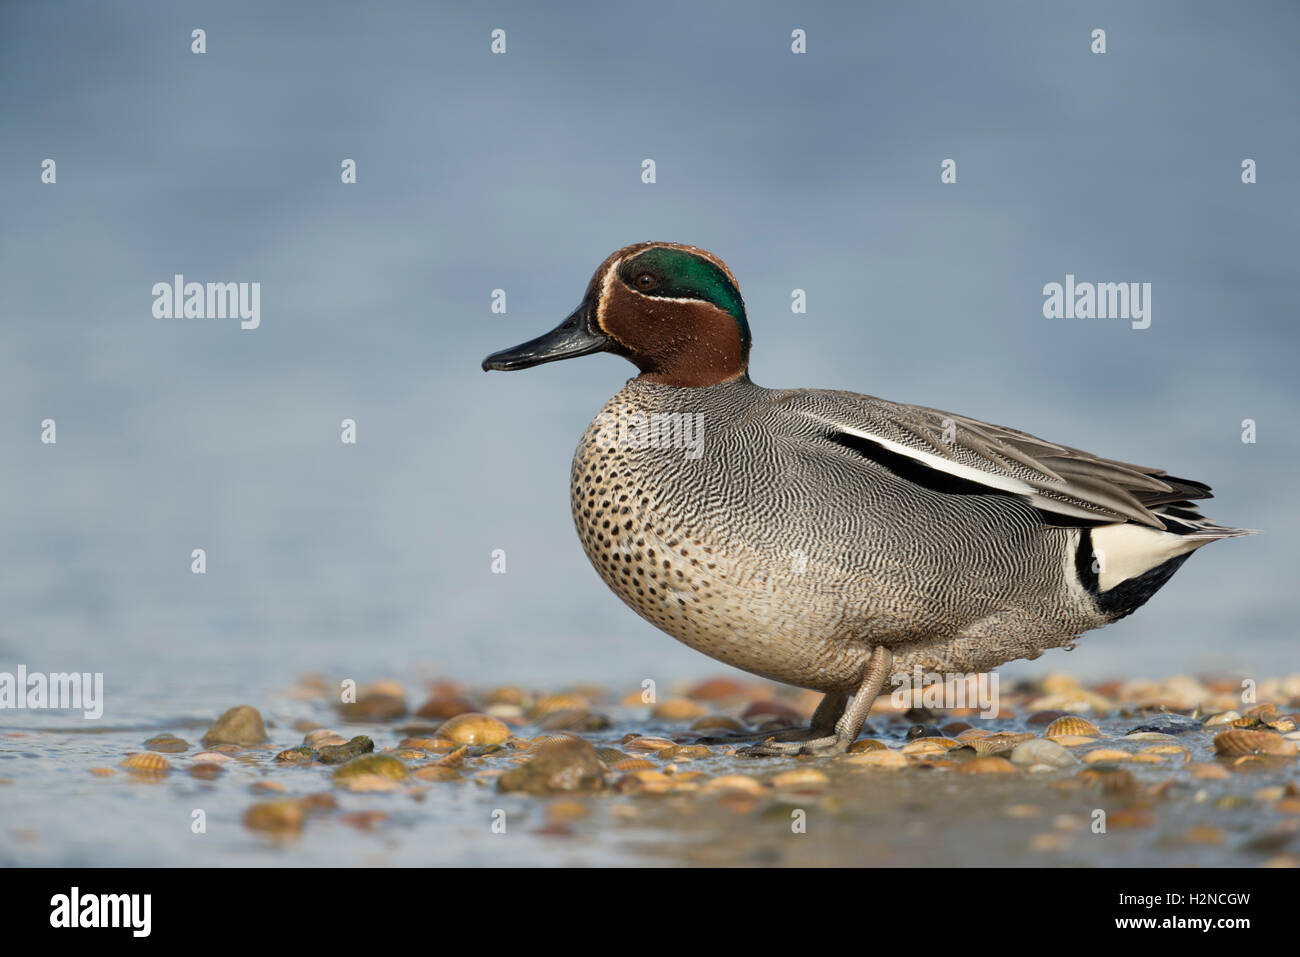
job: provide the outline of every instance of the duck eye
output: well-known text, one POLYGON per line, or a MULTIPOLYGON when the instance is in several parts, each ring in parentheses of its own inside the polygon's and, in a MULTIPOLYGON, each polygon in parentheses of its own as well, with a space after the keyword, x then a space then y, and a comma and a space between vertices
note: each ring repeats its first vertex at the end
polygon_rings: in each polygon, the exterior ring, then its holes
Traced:
POLYGON ((658 281, 656 276, 649 272, 643 272, 636 276, 634 280, 637 288, 645 290, 652 288, 656 285, 658 281))

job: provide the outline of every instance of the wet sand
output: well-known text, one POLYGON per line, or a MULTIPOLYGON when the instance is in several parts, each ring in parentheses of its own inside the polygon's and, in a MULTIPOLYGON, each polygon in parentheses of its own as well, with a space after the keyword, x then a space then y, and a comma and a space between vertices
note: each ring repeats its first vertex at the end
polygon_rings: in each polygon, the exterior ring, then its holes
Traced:
POLYGON ((759 758, 737 753, 743 744, 699 744, 699 738, 744 729, 772 733, 807 720, 819 696, 729 676, 661 692, 647 703, 640 688, 578 687, 547 692, 520 687, 468 688, 449 680, 418 688, 380 680, 358 690, 355 703, 341 704, 338 684, 316 676, 259 700, 228 702, 251 707, 214 728, 215 713, 114 726, 15 727, 14 712, 0 735, 0 863, 7 865, 383 865, 1044 866, 1294 866, 1300 863, 1299 676, 1261 680, 1247 702, 1236 677, 1080 685, 1064 674, 1001 690, 999 713, 986 719, 972 709, 902 708, 882 696, 852 753, 831 757, 759 758))

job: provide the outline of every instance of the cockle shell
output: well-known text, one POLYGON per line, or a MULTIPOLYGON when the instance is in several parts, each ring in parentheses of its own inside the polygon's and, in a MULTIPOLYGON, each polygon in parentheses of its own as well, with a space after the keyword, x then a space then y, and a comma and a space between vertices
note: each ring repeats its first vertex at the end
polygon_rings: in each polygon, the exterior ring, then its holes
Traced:
POLYGON ((1296 744, 1271 731, 1234 729, 1221 732, 1215 737, 1213 743, 1216 754, 1223 756, 1260 755, 1292 756, 1297 753, 1296 744))
POLYGON ((1060 737, 1100 737, 1100 731, 1093 723, 1082 717, 1075 715, 1063 715, 1050 723, 1044 732, 1044 736, 1049 738, 1060 737))

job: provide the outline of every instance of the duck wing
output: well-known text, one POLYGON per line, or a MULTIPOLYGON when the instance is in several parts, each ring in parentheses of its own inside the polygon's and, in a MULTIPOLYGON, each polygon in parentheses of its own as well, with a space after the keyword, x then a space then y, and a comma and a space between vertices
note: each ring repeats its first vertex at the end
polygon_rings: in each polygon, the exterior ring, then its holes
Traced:
POLYGON ((794 390, 772 393, 771 405, 780 407, 823 440, 871 460, 916 483, 952 492, 1016 495, 1026 500, 1042 513, 1047 524, 1084 526, 1128 521, 1156 529, 1215 537, 1244 531, 1215 526, 1198 513, 1190 500, 1212 497, 1209 485, 1169 476, 1163 470, 1106 459, 1016 430, 954 413, 847 392, 824 390, 794 390))

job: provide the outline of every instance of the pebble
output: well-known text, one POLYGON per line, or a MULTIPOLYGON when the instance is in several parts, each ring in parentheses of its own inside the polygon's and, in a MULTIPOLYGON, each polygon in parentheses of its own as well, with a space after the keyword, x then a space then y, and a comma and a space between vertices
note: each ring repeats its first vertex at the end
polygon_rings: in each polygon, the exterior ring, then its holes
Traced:
POLYGON ((717 701, 739 697, 745 694, 745 687, 738 681, 728 678, 716 678, 702 681, 691 687, 686 693, 686 697, 699 701, 717 701))
POLYGON ((382 753, 371 753, 356 757, 335 770, 332 777, 336 783, 373 776, 394 781, 404 780, 409 777, 410 773, 405 764, 396 758, 382 753))
POLYGON ((445 697, 435 696, 424 703, 416 711, 416 717, 447 720, 458 715, 477 711, 476 706, 467 699, 460 697, 445 697))
POLYGON ((317 759, 320 763, 328 765, 338 765, 346 763, 354 758, 374 751, 374 742, 369 736, 359 735, 342 744, 330 744, 319 747, 317 751, 317 759))
POLYGON ((182 753, 191 747, 190 743, 170 733, 162 733, 145 741, 144 745, 147 750, 164 753, 182 753))
POLYGON ((563 709, 545 714, 535 723, 540 729, 556 731, 579 731, 592 732, 607 729, 612 725, 610 719, 602 714, 583 709, 563 709))
POLYGON ((205 748, 211 748, 217 745, 236 745, 244 747, 259 745, 267 742, 268 738, 262 718, 256 708, 245 705, 232 708, 223 713, 208 730, 202 738, 202 743, 205 748))
POLYGON ((690 726, 691 730, 702 730, 729 731, 739 733, 745 731, 745 725, 735 719, 725 715, 709 714, 694 720, 690 726))
POLYGON ((505 772, 498 780, 498 789, 504 792, 520 791, 537 794, 576 791, 595 791, 605 788, 605 767, 597 757, 594 747, 583 738, 567 737, 542 744, 533 749, 523 763, 505 772))
POLYGON ((250 829, 280 834, 296 833, 302 830, 306 815, 303 807, 296 799, 281 799, 253 805, 243 815, 243 824, 250 829))
POLYGON ((1129 735, 1150 732, 1172 735, 1179 735, 1202 730, 1202 722, 1192 717, 1174 713, 1163 713, 1152 716, 1128 732, 1129 735))
POLYGON ((401 685, 391 681, 380 681, 357 690, 356 701, 339 703, 337 707, 341 715, 350 722, 387 722, 397 720, 409 713, 401 685))

